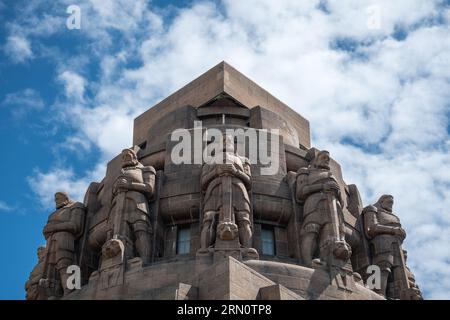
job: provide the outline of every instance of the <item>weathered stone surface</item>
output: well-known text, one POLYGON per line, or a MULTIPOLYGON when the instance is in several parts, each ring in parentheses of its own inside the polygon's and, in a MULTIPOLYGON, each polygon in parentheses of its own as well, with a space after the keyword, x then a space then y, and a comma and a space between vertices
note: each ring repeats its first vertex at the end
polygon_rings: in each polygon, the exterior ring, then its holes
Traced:
POLYGON ((191 285, 183 283, 179 283, 177 290, 176 288, 176 293, 175 300, 194 300, 198 298, 198 288, 194 287, 191 285))
POLYGON ((381 296, 366 288, 355 282, 354 291, 344 290, 337 287, 335 283, 330 283, 329 275, 326 271, 319 269, 313 269, 291 264, 282 263, 271 261, 248 260, 245 264, 276 283, 285 287, 301 297, 308 300, 325 299, 333 298, 343 300, 379 300, 383 299, 381 296))
POLYGON ((304 300, 303 298, 279 284, 274 285, 261 288, 260 289, 258 298, 262 300, 304 300))
POLYGON ((310 141, 309 122, 258 85, 225 62, 222 62, 168 97, 163 100, 135 119, 134 127, 133 144, 140 145, 149 139, 148 133, 150 129, 160 121, 158 120, 169 114, 177 113, 178 108, 188 105, 196 108, 208 102, 217 96, 224 93, 232 97, 238 101, 243 105, 250 109, 260 106, 279 116, 279 121, 282 125, 270 121, 270 116, 260 115, 261 123, 266 129, 271 128, 271 123, 275 124, 274 128, 280 129, 287 138, 286 143, 298 147, 299 144, 306 148, 310 148, 310 141))

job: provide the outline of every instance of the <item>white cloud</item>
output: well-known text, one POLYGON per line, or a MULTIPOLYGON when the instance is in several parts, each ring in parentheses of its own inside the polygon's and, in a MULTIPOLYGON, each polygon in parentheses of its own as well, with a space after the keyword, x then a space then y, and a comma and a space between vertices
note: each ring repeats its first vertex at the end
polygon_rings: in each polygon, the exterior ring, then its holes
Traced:
POLYGON ((33 53, 29 42, 25 37, 13 35, 8 37, 5 46, 4 44, 4 49, 5 53, 9 56, 12 61, 17 63, 21 63, 33 57, 33 53))
POLYGON ((44 107, 44 103, 40 95, 36 90, 29 88, 16 92, 7 94, 3 100, 2 104, 9 105, 19 105, 27 108, 36 109, 41 109, 44 107))
POLYGON ((8 30, 11 36, 19 34, 27 38, 32 38, 36 37, 43 38, 48 38, 59 32, 67 30, 65 22, 68 15, 65 14, 65 8, 73 1, 69 0, 63 0, 52 2, 44 0, 33 0, 22 4, 19 6, 12 9, 18 14, 14 16, 14 20, 5 23, 6 30, 8 30))
MULTIPOLYGON (((210 2, 200 2, 177 12, 172 20, 163 22, 164 15, 143 2, 82 2, 83 32, 90 39, 95 39, 86 53, 99 58, 100 73, 98 83, 89 87, 93 94, 91 99, 85 98, 86 84, 93 81, 77 72, 65 70, 59 76, 68 99, 61 109, 71 120, 77 139, 86 139, 100 150, 98 166, 104 168, 104 163, 131 143, 132 119, 144 110, 222 60, 227 61, 310 120, 314 146, 330 150, 333 157, 341 163, 346 181, 358 184, 365 204, 373 203, 382 192, 394 194, 396 211, 407 228, 408 236, 405 246, 409 252, 409 262, 428 298, 449 298, 450 283, 446 280, 450 274, 450 255, 447 249, 450 231, 450 176, 446 169, 450 160, 449 111, 450 51, 449 24, 450 8, 437 5, 440 1, 316 1, 300 2, 296 0, 276 1, 229 1, 222 1, 220 7, 210 2), (381 29, 367 29, 367 8, 370 4, 380 6, 381 29), (400 40, 394 34, 400 27, 406 35, 400 40), (438 23, 440 14, 447 24, 438 23)), ((31 181, 40 197, 48 204, 56 185, 70 189, 80 198, 93 174, 89 171, 81 174, 81 178, 72 171, 64 171, 59 168, 46 173, 38 172, 31 181)))
POLYGON ((58 75, 58 80, 64 85, 65 91, 67 98, 82 101, 84 100, 84 95, 86 82, 84 78, 80 75, 75 72, 66 70, 58 75))
POLYGON ((70 198, 76 201, 83 201, 87 189, 91 181, 99 181, 105 173, 105 167, 101 165, 97 165, 93 170, 86 172, 84 176, 77 176, 71 168, 54 168, 46 173, 36 170, 34 175, 28 178, 28 181, 31 187, 38 196, 42 206, 47 209, 54 207, 54 194, 59 191, 67 192, 69 194, 70 198))
POLYGON ((7 94, 1 104, 2 106, 10 108, 12 113, 15 117, 20 118, 30 111, 38 111, 43 109, 45 105, 43 100, 40 94, 36 90, 29 88, 16 92, 7 94))
POLYGON ((81 135, 86 138, 100 149, 102 153, 100 159, 103 161, 109 160, 124 148, 130 146, 132 142, 133 120, 135 116, 126 109, 114 109, 114 105, 102 105, 93 109, 87 110, 83 107, 77 108, 73 108, 67 112, 79 122, 79 126, 83 129, 81 135))
POLYGON ((14 210, 14 208, 5 202, 1 200, 0 201, 0 211, 10 212, 10 211, 14 210))
POLYGON ((101 20, 93 22, 96 24, 101 24, 103 28, 110 28, 128 32, 135 30, 146 11, 146 2, 142 0, 131 2, 127 1, 105 0, 93 0, 91 1, 93 13, 101 20))
POLYGON ((90 151, 92 146, 92 144, 89 139, 84 138, 81 136, 69 136, 62 145, 61 147, 63 148, 71 151, 78 154, 79 156, 83 156, 83 154, 90 151))

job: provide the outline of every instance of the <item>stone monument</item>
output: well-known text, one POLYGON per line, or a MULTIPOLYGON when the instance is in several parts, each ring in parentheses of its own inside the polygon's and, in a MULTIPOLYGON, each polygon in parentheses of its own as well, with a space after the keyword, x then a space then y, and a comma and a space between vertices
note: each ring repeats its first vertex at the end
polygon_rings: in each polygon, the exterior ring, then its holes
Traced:
POLYGON ((55 197, 57 210, 51 214, 44 230, 46 248, 39 249, 39 261, 26 284, 27 299, 347 299, 422 299, 413 274, 406 264, 406 254, 402 247, 405 234, 398 217, 392 213, 393 196, 384 195, 376 204, 364 207, 356 185, 345 183, 341 168, 329 152, 311 147, 309 122, 290 108, 225 62, 222 62, 134 119, 133 146, 125 149, 108 163, 105 177, 100 181, 91 183, 81 204, 72 202, 66 193, 58 192, 55 197), (68 289, 68 266, 80 267, 81 289, 68 289), (369 287, 370 268, 379 270, 379 287, 369 287))

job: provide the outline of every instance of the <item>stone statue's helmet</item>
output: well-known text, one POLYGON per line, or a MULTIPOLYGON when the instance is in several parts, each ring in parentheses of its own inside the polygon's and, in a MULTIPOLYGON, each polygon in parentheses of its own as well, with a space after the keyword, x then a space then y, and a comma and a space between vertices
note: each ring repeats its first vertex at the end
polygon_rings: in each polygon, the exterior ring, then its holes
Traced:
POLYGON ((60 191, 59 191, 55 193, 55 204, 57 209, 61 208, 68 204, 70 201, 70 199, 68 193, 60 191))
POLYGON ((311 166, 318 168, 330 170, 330 155, 328 151, 324 150, 320 151, 319 151, 312 161, 311 164, 311 166))
POLYGON ((121 153, 122 165, 122 167, 127 167, 134 166, 138 164, 138 160, 136 152, 132 149, 128 148, 129 149, 123 149, 121 153))
POLYGON ((394 199, 392 195, 384 194, 386 195, 382 195, 374 205, 375 207, 383 209, 389 212, 392 212, 393 209, 394 199))

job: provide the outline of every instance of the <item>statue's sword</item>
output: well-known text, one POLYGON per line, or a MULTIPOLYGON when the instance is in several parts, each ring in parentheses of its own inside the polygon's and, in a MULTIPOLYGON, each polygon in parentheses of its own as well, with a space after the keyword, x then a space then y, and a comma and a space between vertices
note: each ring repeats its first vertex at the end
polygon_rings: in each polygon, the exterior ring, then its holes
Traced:
POLYGON ((113 236, 120 235, 124 236, 125 235, 124 230, 125 232, 124 227, 125 216, 124 218, 126 207, 125 209, 126 201, 126 191, 119 191, 117 195, 115 197, 115 209, 113 221, 113 236))
POLYGON ((327 198, 327 202, 329 205, 330 216, 332 225, 332 240, 335 241, 340 241, 341 239, 340 229, 341 223, 340 219, 339 219, 337 207, 336 200, 335 196, 330 192, 326 192, 327 198))
POLYGON ((44 261, 44 269, 42 274, 43 276, 42 280, 43 279, 48 279, 48 272, 49 256, 53 248, 53 234, 52 234, 47 242, 48 245, 46 249, 46 255, 44 261))
MULTIPOLYGON (((115 204, 114 209, 112 232, 111 238, 117 235, 124 236, 126 235, 125 225, 126 221, 126 198, 127 190, 119 190, 117 194, 115 195, 114 200, 115 204)), ((127 179, 125 177, 119 176, 118 179, 122 178, 127 179)))
MULTIPOLYGON (((53 239, 53 234, 52 234, 47 242, 46 255, 44 260, 44 264, 42 276, 38 283, 38 293, 41 298, 46 296, 47 295, 49 291, 48 291, 51 286, 49 278, 49 257, 53 249, 54 242, 53 239)), ((56 275, 52 275, 52 279, 54 276, 56 275)))
POLYGON ((225 222, 232 222, 232 214, 233 216, 232 207, 232 177, 228 175, 225 175, 221 177, 222 192, 222 205, 221 209, 222 221, 225 222))
POLYGON ((403 251, 399 243, 395 243, 394 246, 397 251, 398 257, 399 255, 400 264, 400 268, 397 268, 397 273, 400 280, 403 285, 402 288, 406 288, 400 292, 400 299, 410 299, 409 292, 410 294, 410 287, 408 277, 406 271, 406 265, 404 257, 403 251))
MULTIPOLYGON (((233 232, 233 223, 234 225, 233 216, 232 193, 232 177, 228 174, 226 174, 221 177, 222 199, 222 203, 220 215, 221 215, 221 224, 225 226, 225 232, 222 233, 222 240, 233 240, 234 237, 233 232)), ((230 163, 226 153, 225 155, 225 163, 230 163)))
POLYGON ((329 205, 330 217, 331 222, 332 226, 332 233, 331 238, 333 257, 337 258, 338 260, 345 261, 348 259, 351 253, 351 249, 345 241, 345 237, 343 228, 344 218, 339 214, 343 214, 338 211, 336 197, 331 193, 327 191, 327 201, 329 205))

